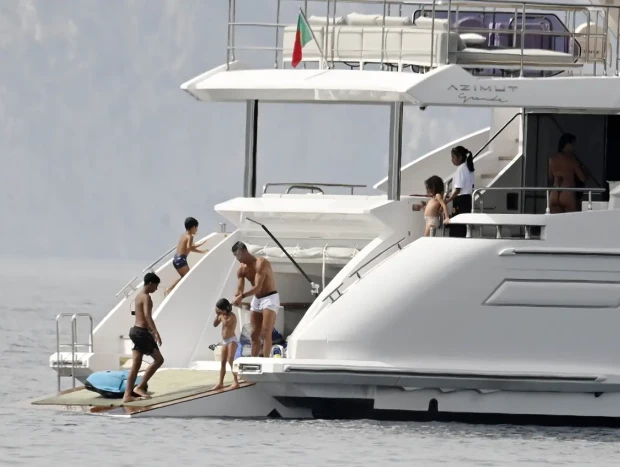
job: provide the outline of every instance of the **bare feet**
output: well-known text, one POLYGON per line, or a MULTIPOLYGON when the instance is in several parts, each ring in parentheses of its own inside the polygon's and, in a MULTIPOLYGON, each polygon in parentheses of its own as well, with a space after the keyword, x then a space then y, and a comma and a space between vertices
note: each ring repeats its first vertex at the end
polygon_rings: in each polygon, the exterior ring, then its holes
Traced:
POLYGON ((145 397, 138 397, 132 396, 131 396, 124 397, 123 402, 124 403, 128 403, 143 400, 147 398, 145 397))
POLYGON ((234 382, 230 387, 230 389, 234 389, 239 388, 239 384, 238 382, 234 382))
POLYGON ((220 390, 224 388, 222 387, 224 387, 222 383, 220 383, 218 384, 211 389, 214 390, 220 390))
POLYGON ((150 398, 149 394, 143 389, 142 389, 138 386, 134 388, 133 393, 143 398, 150 398))

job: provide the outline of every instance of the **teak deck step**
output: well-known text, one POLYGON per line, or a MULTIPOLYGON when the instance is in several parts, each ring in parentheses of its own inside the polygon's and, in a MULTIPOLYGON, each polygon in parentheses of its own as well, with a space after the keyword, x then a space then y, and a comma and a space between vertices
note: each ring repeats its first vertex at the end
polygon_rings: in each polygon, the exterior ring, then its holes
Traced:
MULTIPOLYGON (((97 413, 118 409, 122 409, 127 414, 142 412, 199 398, 206 397, 228 391, 233 380, 231 372, 227 373, 224 381, 226 388, 214 392, 211 388, 216 385, 219 379, 219 371, 179 369, 162 369, 156 373, 149 382, 149 393, 152 398, 124 404, 121 398, 115 399, 105 398, 94 392, 81 387, 67 390, 47 398, 32 402, 32 404, 37 405, 90 408, 90 412, 97 413)), ((255 384, 248 382, 240 383, 240 389, 255 384)))

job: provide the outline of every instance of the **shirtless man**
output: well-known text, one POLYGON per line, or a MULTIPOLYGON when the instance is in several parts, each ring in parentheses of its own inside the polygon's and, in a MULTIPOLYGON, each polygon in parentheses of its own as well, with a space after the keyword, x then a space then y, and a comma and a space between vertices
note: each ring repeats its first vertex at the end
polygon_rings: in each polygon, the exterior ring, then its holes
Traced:
MULTIPOLYGON (((549 177, 553 187, 574 188, 578 178, 583 184, 588 178, 581 165, 574 154, 574 146, 576 139, 572 134, 565 134, 560 139, 558 147, 559 152, 549 158, 549 177)), ((578 197, 576 192, 566 191, 551 191, 549 197, 549 207, 551 213, 561 213, 578 211, 578 197)))
MULTIPOLYGON (((218 390, 224 388, 224 379, 226 371, 226 365, 229 364, 232 371, 235 354, 238 346, 238 340, 236 335, 237 317, 232 311, 232 306, 227 299, 223 298, 216 303, 216 316, 212 326, 216 327, 222 322, 222 343, 220 378, 219 382, 212 390, 218 390)), ((237 374, 233 370, 233 376, 234 382, 230 388, 233 389, 239 387, 239 383, 237 378, 237 374)))
POLYGON ((132 355, 132 366, 128 376, 123 402, 125 403, 143 399, 149 397, 146 391, 148 381, 164 362, 163 357, 158 347, 162 345, 161 339, 152 317, 152 310, 153 304, 150 295, 156 291, 161 279, 154 273, 147 273, 144 277, 144 288, 136 295, 135 306, 135 325, 129 330, 129 336, 134 344, 132 355), (139 385, 133 388, 145 354, 152 356, 153 361, 146 370, 139 385))
POLYGON ((201 250, 196 248, 202 244, 195 245, 193 244, 194 236, 197 234, 199 222, 193 217, 187 217, 184 224, 186 232, 182 234, 179 240, 174 258, 172 262, 174 268, 176 269, 180 276, 166 291, 166 296, 170 293, 178 283, 189 271, 189 267, 187 261, 187 257, 190 252, 191 251, 199 253, 205 253, 209 250, 201 250))
POLYGON ((261 337, 263 341, 263 357, 267 358, 271 355, 272 341, 272 334, 276 318, 276 314, 280 305, 280 299, 275 287, 275 282, 272 268, 270 262, 264 258, 256 258, 249 253, 245 244, 238 242, 232 247, 233 254, 241 264, 237 272, 238 284, 236 295, 233 301, 233 306, 239 306, 244 298, 254 295, 251 302, 250 311, 252 351, 251 356, 256 357, 260 355, 261 337), (252 286, 248 291, 244 292, 246 278, 252 286))

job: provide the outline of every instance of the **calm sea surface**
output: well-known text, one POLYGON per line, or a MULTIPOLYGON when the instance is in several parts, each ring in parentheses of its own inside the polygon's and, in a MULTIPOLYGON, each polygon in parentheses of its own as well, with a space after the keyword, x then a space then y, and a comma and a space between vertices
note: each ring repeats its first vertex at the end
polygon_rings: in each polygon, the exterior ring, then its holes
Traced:
POLYGON ((48 356, 55 351, 55 315, 67 311, 83 311, 91 313, 98 322, 114 304, 116 291, 140 270, 144 264, 85 260, 32 260, 0 259, 0 465, 47 466, 202 466, 206 465, 281 466, 380 466, 384 465, 457 466, 477 466, 620 465, 620 430, 499 426, 476 426, 453 423, 394 423, 363 421, 330 422, 318 421, 260 421, 192 419, 129 420, 113 419, 35 408, 29 405, 29 400, 55 392, 55 375, 48 367, 48 356))

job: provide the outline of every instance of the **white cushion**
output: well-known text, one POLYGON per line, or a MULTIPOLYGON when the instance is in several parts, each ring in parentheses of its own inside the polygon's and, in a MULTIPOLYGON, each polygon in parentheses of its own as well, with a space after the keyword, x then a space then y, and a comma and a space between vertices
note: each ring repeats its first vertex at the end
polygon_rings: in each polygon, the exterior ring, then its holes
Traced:
POLYGON ((345 20, 348 25, 353 26, 384 26, 404 26, 413 24, 410 17, 390 16, 386 16, 384 21, 382 15, 363 14, 355 13, 346 14, 345 20))
POLYGON ((432 29, 433 22, 435 23, 435 30, 447 30, 448 20, 446 19, 437 19, 437 18, 433 21, 433 19, 428 17, 424 17, 420 16, 415 21, 415 25, 421 28, 432 29))
POLYGON ((372 15, 355 13, 351 13, 346 15, 345 19, 347 24, 353 26, 375 26, 378 18, 381 18, 380 15, 372 15))
MULTIPOLYGON (((323 16, 312 16, 308 18, 308 23, 312 25, 327 25, 327 17, 323 16)), ((344 16, 340 16, 335 18, 329 16, 329 25, 340 25, 346 23, 344 16)))
POLYGON ((475 33, 461 33, 460 37, 464 43, 468 46, 475 46, 484 44, 487 40, 487 38, 479 34, 475 33))
MULTIPOLYGON (((390 16, 385 16, 385 26, 401 26, 414 25, 410 17, 390 16)), ((379 16, 376 26, 382 26, 383 24, 382 20, 382 16, 379 16)))

